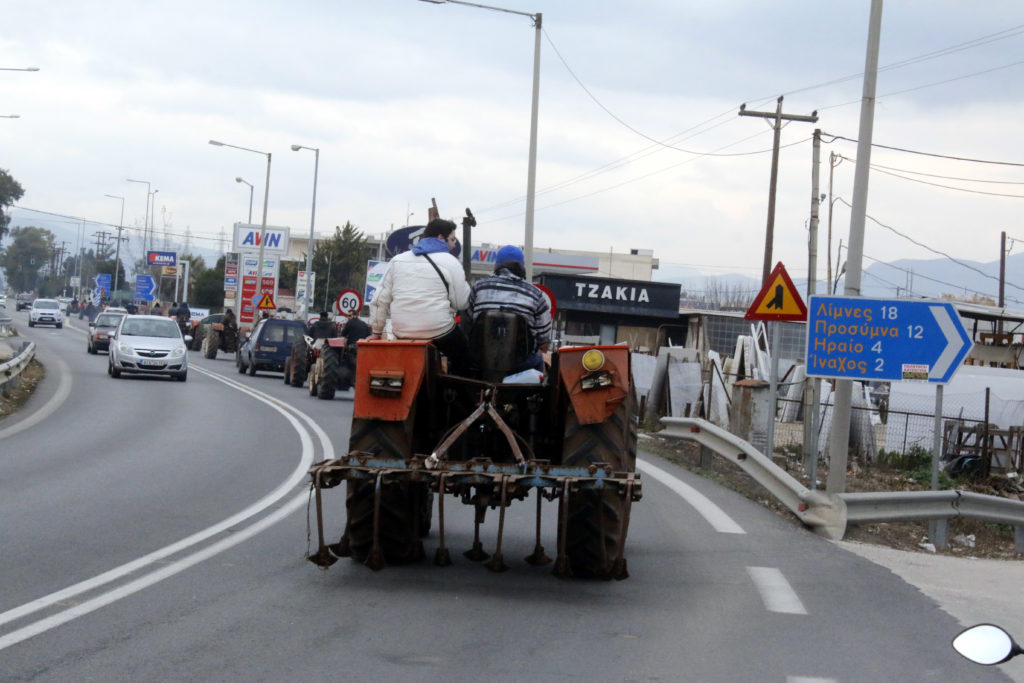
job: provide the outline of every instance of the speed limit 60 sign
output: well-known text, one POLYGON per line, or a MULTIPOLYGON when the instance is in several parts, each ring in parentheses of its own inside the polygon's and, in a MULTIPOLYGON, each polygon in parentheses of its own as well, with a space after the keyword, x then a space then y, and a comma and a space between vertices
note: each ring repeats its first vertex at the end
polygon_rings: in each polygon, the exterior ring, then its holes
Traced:
POLYGON ((350 317, 357 314, 362 309, 363 301, 361 295, 356 291, 352 289, 345 289, 338 296, 335 303, 336 313, 350 317))

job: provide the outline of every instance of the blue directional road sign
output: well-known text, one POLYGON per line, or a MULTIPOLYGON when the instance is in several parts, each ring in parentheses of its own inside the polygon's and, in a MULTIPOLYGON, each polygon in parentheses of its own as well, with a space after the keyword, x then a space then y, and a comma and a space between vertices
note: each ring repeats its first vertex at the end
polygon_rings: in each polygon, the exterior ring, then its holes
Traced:
POLYGON ((106 273, 96 274, 94 280, 96 288, 100 290, 102 296, 109 296, 111 285, 111 275, 106 273))
POLYGON ((807 374, 811 376, 869 381, 896 381, 913 380, 944 384, 950 381, 973 345, 952 303, 826 296, 812 296, 808 307, 807 374))
POLYGON ((136 300, 153 301, 155 297, 155 293, 157 289, 156 283, 152 276, 144 274, 137 274, 135 282, 135 291, 134 296, 136 300))

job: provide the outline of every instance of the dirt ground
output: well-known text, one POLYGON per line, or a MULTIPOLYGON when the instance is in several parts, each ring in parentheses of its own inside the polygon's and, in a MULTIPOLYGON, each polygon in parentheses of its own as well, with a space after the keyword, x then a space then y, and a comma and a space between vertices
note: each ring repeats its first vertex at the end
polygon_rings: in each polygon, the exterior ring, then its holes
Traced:
MULTIPOLYGON (((951 519, 948 528, 949 547, 945 550, 933 550, 929 543, 927 522, 886 523, 850 526, 844 539, 885 546, 907 551, 930 552, 954 556, 996 559, 1024 559, 1015 549, 1013 526, 969 519, 951 519)), ((743 494, 796 524, 799 520, 742 470, 724 458, 714 457, 710 468, 702 468, 699 463, 699 447, 692 442, 642 433, 640 447, 743 494)), ((931 481, 919 471, 876 465, 864 468, 854 461, 847 475, 847 491, 855 492, 927 490, 931 481)), ((1000 476, 978 481, 958 480, 951 483, 954 488, 1024 500, 1024 491, 1019 478, 1015 480, 1000 476)), ((775 459, 776 463, 807 486, 808 480, 799 458, 779 455, 775 459)), ((828 467, 820 465, 817 472, 818 482, 825 482, 828 467)))

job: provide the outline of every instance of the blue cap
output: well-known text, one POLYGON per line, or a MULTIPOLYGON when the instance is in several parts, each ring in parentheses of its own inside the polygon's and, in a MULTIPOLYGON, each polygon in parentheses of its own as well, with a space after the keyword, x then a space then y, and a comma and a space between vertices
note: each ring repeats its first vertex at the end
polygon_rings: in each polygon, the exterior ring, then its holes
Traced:
POLYGON ((517 247, 512 245, 508 245, 499 250, 496 256, 496 263, 499 263, 507 261, 515 261, 525 266, 525 260, 522 250, 517 247))

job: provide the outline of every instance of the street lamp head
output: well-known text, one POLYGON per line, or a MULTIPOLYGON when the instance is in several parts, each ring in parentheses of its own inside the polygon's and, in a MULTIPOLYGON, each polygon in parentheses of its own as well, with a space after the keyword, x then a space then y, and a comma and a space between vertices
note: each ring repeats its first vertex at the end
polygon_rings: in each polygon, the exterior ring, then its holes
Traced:
POLYGON ((291 146, 291 150, 294 151, 298 151, 303 148, 302 147, 302 146, 296 144, 292 144, 291 146))
POLYGON ((434 4, 446 4, 447 0, 422 0, 420 1, 428 2, 434 4))
POLYGON ((29 67, 25 69, 27 70, 25 71, 32 72, 37 72, 40 70, 39 67, 29 67))
POLYGON ((212 139, 208 141, 210 145, 219 146, 224 146, 224 143, 212 139))
POLYGON ((242 178, 240 177, 236 177, 235 179, 236 183, 240 183, 244 182, 242 178))

